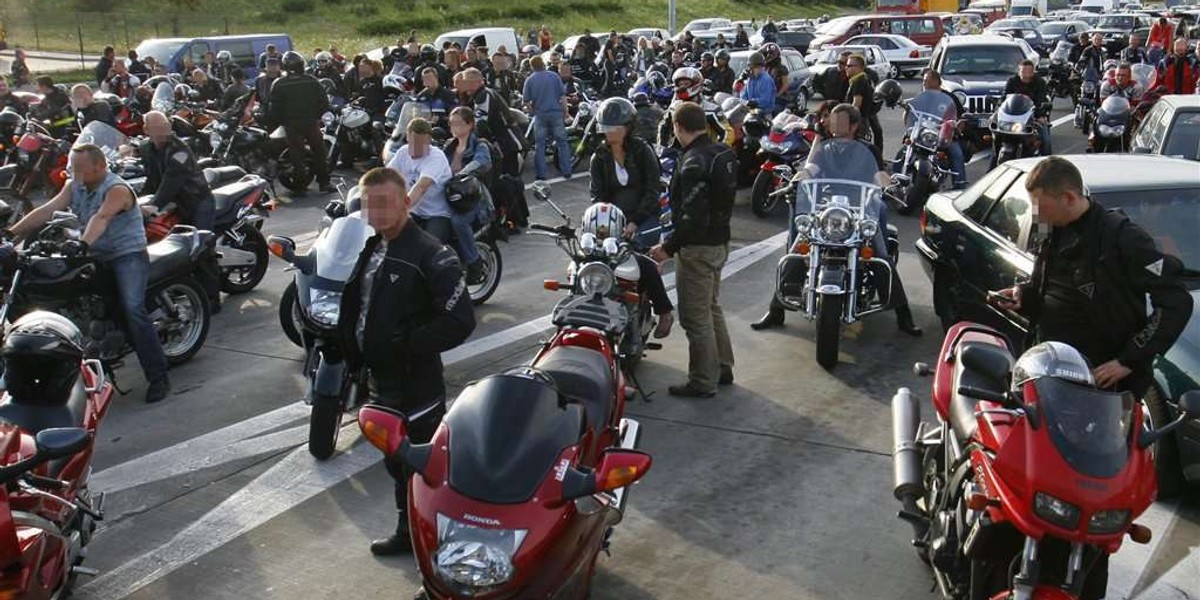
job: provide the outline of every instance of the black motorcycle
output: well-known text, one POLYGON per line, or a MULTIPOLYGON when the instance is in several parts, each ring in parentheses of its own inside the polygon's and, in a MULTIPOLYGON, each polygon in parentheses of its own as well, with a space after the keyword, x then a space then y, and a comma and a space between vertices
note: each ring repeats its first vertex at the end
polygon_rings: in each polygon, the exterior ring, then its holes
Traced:
POLYGON ((1132 114, 1132 107, 1130 101, 1125 97, 1118 94, 1112 94, 1103 101, 1097 111, 1091 138, 1090 152, 1099 153, 1118 153, 1129 152, 1130 121, 1132 114))
POLYGON ((930 195, 939 191, 953 180, 954 173, 945 149, 947 145, 953 143, 958 118, 957 109, 951 97, 942 91, 926 91, 911 99, 901 103, 905 110, 906 133, 893 170, 892 184, 887 191, 888 195, 895 200, 900 214, 907 215, 921 209, 930 195))
POLYGON ((250 173, 257 174, 272 182, 277 179, 286 188, 295 193, 302 193, 309 187, 315 175, 311 157, 306 160, 304 166, 297 168, 292 163, 287 145, 285 130, 282 126, 269 130, 242 122, 242 117, 246 104, 256 95, 252 93, 235 103, 233 107, 211 123, 205 131, 209 138, 209 143, 213 150, 213 155, 221 164, 238 166, 250 173))
POLYGON ((1059 41, 1050 57, 1049 74, 1049 91, 1052 100, 1056 98, 1071 98, 1074 103, 1078 98, 1079 88, 1072 79, 1072 68, 1068 61, 1069 55, 1073 45, 1070 41, 1059 41))
POLYGON ((1094 68, 1089 66, 1079 72, 1079 90, 1075 107, 1074 118, 1074 126, 1082 131, 1086 135, 1090 134, 1100 102, 1101 74, 1094 68))
POLYGON ((355 160, 379 158, 385 136, 383 122, 373 120, 369 112, 356 104, 352 103, 338 109, 329 111, 322 116, 323 133, 327 148, 329 164, 350 167, 355 160))
POLYGON ((993 167, 1015 159, 1032 156, 1038 153, 1040 145, 1040 134, 1035 121, 1035 104, 1028 96, 1021 94, 1010 94, 998 105, 989 125, 993 138, 994 152, 993 167))

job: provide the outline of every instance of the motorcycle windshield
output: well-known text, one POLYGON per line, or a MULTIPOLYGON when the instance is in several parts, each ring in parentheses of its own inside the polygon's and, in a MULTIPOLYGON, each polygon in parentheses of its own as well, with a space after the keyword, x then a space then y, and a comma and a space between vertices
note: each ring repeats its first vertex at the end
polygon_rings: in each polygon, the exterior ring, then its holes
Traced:
POLYGON ((1038 399, 1037 405, 1044 418, 1049 436, 1062 458, 1081 474, 1096 478, 1110 478, 1120 472, 1128 461, 1134 399, 1131 394, 1109 392, 1087 387, 1050 377, 1042 377, 1035 382, 1038 399))
POLYGON ((772 120, 771 124, 772 130, 783 131, 787 131, 794 128, 802 128, 806 125, 806 121, 801 117, 786 111, 784 111, 775 116, 772 120))
POLYGON ((174 88, 168 81, 163 81, 156 86, 154 94, 151 101, 151 106, 153 110, 160 111, 170 115, 174 110, 174 88))
POLYGON ((1051 56, 1051 61, 1057 63, 1066 62, 1069 58, 1070 52, 1073 46, 1071 42, 1063 40, 1058 42, 1051 56))
POLYGON ((813 179, 842 180, 874 184, 876 175, 880 170, 877 160, 866 144, 855 140, 829 139, 821 142, 814 147, 808 157, 805 168, 813 179))
POLYGON ((415 101, 405 102, 400 111, 397 123, 397 128, 401 131, 406 131, 409 123, 414 119, 419 117, 433 123, 433 113, 430 105, 415 101))
POLYGON ((127 138, 124 134, 112 126, 100 121, 91 121, 84 127, 73 145, 77 146, 85 144, 91 144, 100 147, 111 160, 122 145, 126 142, 127 138))
POLYGON ((1129 100, 1122 96, 1114 94, 1104 100, 1100 108, 1101 118, 1105 117, 1116 120, 1124 119, 1129 114, 1131 107, 1129 100))
POLYGON ((326 235, 318 239, 313 249, 316 256, 316 273, 319 277, 333 281, 343 282, 347 281, 368 239, 374 235, 374 231, 362 217, 363 213, 359 212, 334 220, 326 235))
POLYGON ((809 179, 801 182, 798 187, 794 214, 819 214, 829 207, 839 206, 848 210, 858 219, 867 218, 874 220, 882 208, 881 188, 875 185, 851 180, 833 179, 809 179))
POLYGON ((953 135, 958 117, 957 108, 953 99, 949 94, 939 91, 930 90, 917 95, 908 102, 908 110, 905 116, 906 126, 910 131, 911 140, 927 148, 932 148, 948 143, 953 135))
POLYGON ((533 496, 554 467, 555 461, 564 449, 578 443, 583 427, 583 413, 579 405, 562 402, 555 387, 538 376, 503 374, 485 378, 467 387, 457 398, 443 419, 449 430, 449 483, 458 492, 481 503, 512 504, 526 502, 533 496))
POLYGON ((1154 88, 1157 75, 1156 69, 1153 65, 1145 64, 1136 64, 1131 66, 1131 78, 1140 86, 1142 90, 1148 91, 1154 88))

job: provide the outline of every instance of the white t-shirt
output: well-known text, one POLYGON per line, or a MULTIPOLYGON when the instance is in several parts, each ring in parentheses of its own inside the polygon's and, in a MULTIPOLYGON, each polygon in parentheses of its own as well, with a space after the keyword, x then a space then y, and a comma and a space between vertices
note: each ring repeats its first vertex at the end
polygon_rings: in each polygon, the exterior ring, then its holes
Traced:
POLYGON ((448 160, 441 149, 431 146, 421 159, 413 159, 406 144, 393 154, 387 166, 396 170, 403 175, 410 191, 422 177, 428 177, 432 182, 417 205, 413 207, 412 214, 421 217, 451 217, 451 210, 444 194, 444 186, 452 175, 448 160))

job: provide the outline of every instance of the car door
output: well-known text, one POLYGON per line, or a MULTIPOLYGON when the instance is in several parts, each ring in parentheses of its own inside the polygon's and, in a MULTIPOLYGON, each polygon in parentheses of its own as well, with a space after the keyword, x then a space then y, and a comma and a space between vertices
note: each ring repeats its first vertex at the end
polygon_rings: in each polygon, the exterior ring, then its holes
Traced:
POLYGON ((886 79, 889 77, 891 69, 890 63, 878 47, 871 47, 868 53, 868 67, 876 72, 880 80, 886 79))

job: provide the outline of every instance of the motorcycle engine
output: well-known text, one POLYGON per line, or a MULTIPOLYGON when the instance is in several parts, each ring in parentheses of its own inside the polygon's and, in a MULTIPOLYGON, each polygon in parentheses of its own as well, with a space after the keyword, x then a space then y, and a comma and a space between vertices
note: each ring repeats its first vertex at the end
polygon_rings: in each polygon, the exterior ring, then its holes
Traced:
POLYGON ((79 327, 84 336, 85 355, 92 358, 107 359, 119 356, 125 344, 124 334, 117 324, 106 318, 105 305, 101 299, 95 296, 83 296, 77 301, 61 307, 59 311, 79 327))

